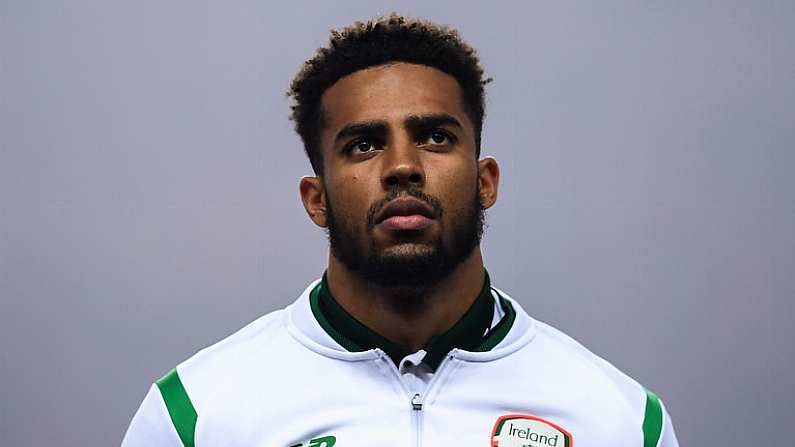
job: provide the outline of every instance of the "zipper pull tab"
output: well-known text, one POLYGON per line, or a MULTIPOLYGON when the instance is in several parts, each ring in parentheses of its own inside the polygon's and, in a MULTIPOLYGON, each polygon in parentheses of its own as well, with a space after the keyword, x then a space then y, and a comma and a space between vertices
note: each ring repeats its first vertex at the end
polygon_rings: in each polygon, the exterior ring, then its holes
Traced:
POLYGON ((421 411, 422 409, 422 399, 421 394, 417 393, 412 397, 411 401, 412 409, 416 411, 421 411))

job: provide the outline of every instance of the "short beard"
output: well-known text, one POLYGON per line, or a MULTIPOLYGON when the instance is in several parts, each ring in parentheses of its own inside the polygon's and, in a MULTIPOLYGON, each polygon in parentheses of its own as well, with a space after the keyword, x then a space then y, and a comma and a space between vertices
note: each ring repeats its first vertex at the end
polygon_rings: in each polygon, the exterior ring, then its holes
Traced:
POLYGON ((416 189, 392 190, 388 196, 372 205, 367 216, 366 235, 357 235, 353 227, 336 215, 330 198, 327 194, 326 213, 331 254, 350 270, 366 281, 380 287, 418 292, 432 288, 452 273, 454 269, 469 257, 482 238, 485 218, 478 185, 465 215, 452 221, 451 238, 446 245, 442 239, 444 228, 441 236, 431 243, 429 249, 410 253, 383 253, 377 249, 371 236, 375 223, 375 215, 388 202, 400 196, 411 196, 423 201, 433 208, 435 217, 440 221, 445 212, 439 200, 416 189))

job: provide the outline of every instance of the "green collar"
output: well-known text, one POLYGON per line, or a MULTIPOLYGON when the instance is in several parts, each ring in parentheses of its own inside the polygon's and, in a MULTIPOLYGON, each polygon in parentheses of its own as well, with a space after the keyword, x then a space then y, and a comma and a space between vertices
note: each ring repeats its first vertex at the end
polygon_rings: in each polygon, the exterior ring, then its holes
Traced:
MULTIPOLYGON (((484 284, 479 295, 471 306, 456 324, 444 333, 433 336, 422 348, 427 354, 423 360, 434 372, 447 353, 454 348, 458 348, 469 351, 488 351, 498 344, 505 336, 512 325, 515 315, 513 308, 502 296, 500 302, 505 314, 498 324, 484 334, 491 324, 493 318, 494 306, 488 273, 486 273, 484 284)), ((403 358, 413 352, 407 348, 391 341, 370 329, 350 315, 332 296, 324 273, 322 281, 310 292, 310 303, 313 314, 323 329, 338 343, 348 351, 355 352, 381 348, 397 366, 403 358)))

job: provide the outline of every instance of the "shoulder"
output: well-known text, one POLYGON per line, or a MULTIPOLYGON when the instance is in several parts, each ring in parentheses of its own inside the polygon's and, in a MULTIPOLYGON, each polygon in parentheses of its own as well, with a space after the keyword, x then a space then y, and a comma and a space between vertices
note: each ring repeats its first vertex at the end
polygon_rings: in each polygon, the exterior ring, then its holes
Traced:
POLYGON ((280 309, 260 317, 229 336, 212 345, 201 350, 176 366, 175 370, 182 384, 188 392, 195 405, 209 398, 209 394, 217 384, 234 380, 235 376, 247 371, 266 369, 274 359, 283 359, 296 351, 297 345, 286 328, 285 319, 286 309, 280 309))
POLYGON ((516 389, 525 391, 530 395, 551 396, 549 401, 542 404, 552 407, 563 404, 566 408, 577 408, 577 412, 586 420, 599 421, 604 431, 605 420, 618 421, 615 432, 621 432, 621 426, 635 426, 642 430, 643 440, 663 440, 662 447, 677 445, 670 419, 661 400, 652 392, 628 375, 563 332, 528 315, 517 301, 500 292, 509 302, 516 312, 516 325, 507 338, 503 348, 513 345, 520 346, 516 351, 500 360, 501 382, 516 382, 516 389))
POLYGON ((124 447, 151 445, 166 446, 192 446, 198 413, 203 410, 205 403, 211 398, 214 384, 222 383, 233 376, 235 371, 246 367, 248 363, 261 361, 258 357, 267 356, 284 336, 283 309, 262 316, 230 336, 200 351, 177 366, 158 380, 150 389, 130 425, 122 443, 124 447))
POLYGON ((544 322, 536 321, 537 333, 535 343, 540 344, 542 349, 548 349, 556 353, 554 356, 563 366, 576 369, 594 380, 605 381, 612 385, 612 391, 616 392, 634 408, 636 409, 645 402, 645 390, 642 385, 609 362, 596 354, 574 339, 560 330, 544 322))
POLYGON ((280 336, 285 333, 284 320, 285 309, 279 309, 258 318, 227 337, 201 350, 180 364, 177 368, 186 370, 201 367, 212 367, 216 363, 224 363, 241 352, 255 350, 259 351, 271 349, 279 346, 277 342, 280 336))
MULTIPOLYGON (((267 388, 262 392, 274 392, 285 383, 292 383, 299 379, 292 369, 315 365, 322 356, 307 347, 296 324, 310 325, 311 312, 309 308, 309 295, 317 281, 308 286, 293 303, 286 307, 261 316, 233 334, 199 352, 177 365, 173 372, 195 407, 203 407, 221 392, 229 395, 244 394, 254 386, 267 388)), ((170 372, 160 382, 169 377, 170 372)))
POLYGON ((552 358, 556 368, 562 376, 571 378, 570 384, 579 388, 577 392, 583 400, 587 399, 598 403, 593 410, 605 411, 605 402, 622 403, 616 407, 622 407, 625 415, 641 428, 646 445, 678 446, 670 418, 660 398, 653 392, 603 358, 594 353, 568 335, 546 323, 536 321, 537 333, 532 345, 552 358))
POLYGON ((202 349, 178 364, 155 383, 165 392, 164 384, 176 384, 187 393, 192 404, 198 408, 211 398, 218 384, 237 382, 236 376, 247 371, 266 369, 274 358, 283 358, 291 352, 296 350, 295 342, 285 327, 285 309, 280 309, 261 316, 230 335, 213 344, 202 349))
POLYGON ((317 281, 313 281, 293 303, 284 308, 276 310, 259 317, 231 335, 199 351, 188 359, 177 365, 176 369, 183 381, 194 382, 224 377, 237 370, 259 366, 275 358, 287 359, 301 349, 294 336, 295 331, 291 331, 294 310, 308 306, 308 294, 317 281))

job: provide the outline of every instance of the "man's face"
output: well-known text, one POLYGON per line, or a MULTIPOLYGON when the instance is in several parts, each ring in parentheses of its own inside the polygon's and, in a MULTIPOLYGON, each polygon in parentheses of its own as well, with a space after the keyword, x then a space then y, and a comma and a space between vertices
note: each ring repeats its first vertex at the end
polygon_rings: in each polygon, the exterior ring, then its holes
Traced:
POLYGON ((322 100, 325 122, 321 143, 324 166, 322 181, 325 190, 326 216, 332 254, 349 269, 382 286, 420 286, 432 284, 445 277, 477 247, 482 232, 483 210, 480 199, 474 128, 466 113, 460 87, 454 78, 436 69, 421 65, 396 63, 358 71, 339 80, 324 93, 322 100))

